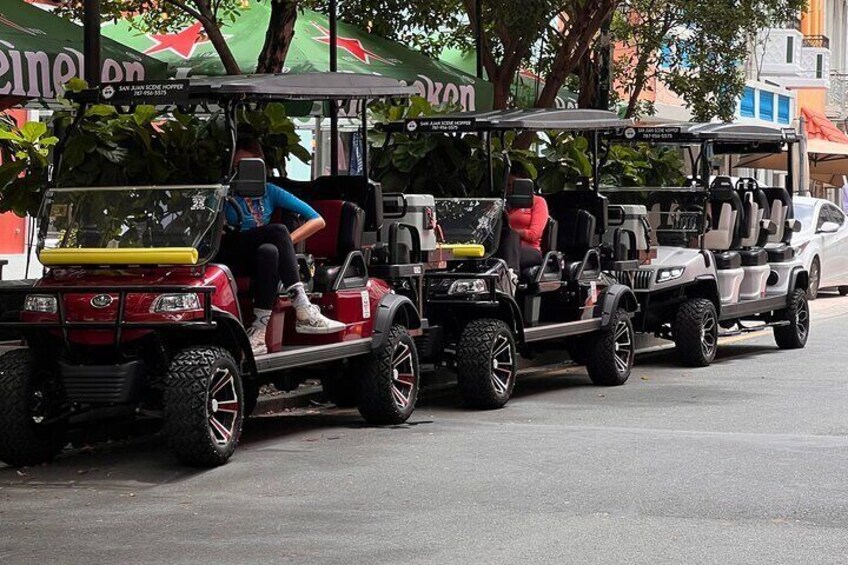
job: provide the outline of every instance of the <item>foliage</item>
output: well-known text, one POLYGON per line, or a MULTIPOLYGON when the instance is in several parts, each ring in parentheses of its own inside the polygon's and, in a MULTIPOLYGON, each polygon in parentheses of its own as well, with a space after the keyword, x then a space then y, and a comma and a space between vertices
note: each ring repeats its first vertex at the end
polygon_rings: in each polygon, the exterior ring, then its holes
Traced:
POLYGON ((728 122, 733 119, 737 102, 744 88, 743 64, 749 55, 751 43, 760 31, 793 20, 806 4, 804 0, 623 0, 612 29, 616 40, 626 43, 630 49, 616 62, 616 78, 619 85, 628 95, 626 117, 638 117, 640 110, 638 98, 654 79, 662 80, 683 99, 696 121, 709 121, 715 117, 728 122))
POLYGON ((59 140, 49 133, 46 123, 29 122, 19 129, 10 117, 3 114, 0 118, 0 155, 3 163, 0 168, 0 213, 11 211, 21 216, 38 209, 42 188, 46 184, 50 150, 59 140))
MULTIPOLYGON (((430 193, 440 197, 480 196, 489 195, 489 187, 485 180, 487 164, 484 143, 475 135, 458 136, 441 133, 429 133, 421 135, 393 134, 387 146, 385 133, 374 133, 370 137, 372 178, 381 182, 386 192, 430 193)), ((507 132, 502 138, 495 136, 492 141, 493 163, 493 190, 496 195, 502 193, 505 174, 505 152, 512 163, 519 162, 536 182, 541 193, 551 193, 575 187, 579 180, 593 176, 590 142, 584 137, 552 131, 531 139, 532 149, 517 147, 515 132, 507 132)), ((601 182, 608 185, 621 186, 649 186, 678 185, 682 183, 684 166, 680 153, 666 147, 656 147, 645 144, 631 145, 614 144, 606 152, 601 167, 601 182)), ((384 123, 442 113, 452 108, 430 106, 424 99, 414 97, 408 106, 399 106, 382 103, 371 105, 377 123, 384 123)))
MULTIPOLYGON (((73 111, 56 112, 51 127, 70 132, 61 149, 61 159, 55 180, 57 186, 128 186, 217 183, 221 181, 226 167, 224 160, 229 154, 230 144, 222 116, 218 113, 203 116, 175 111, 165 115, 152 106, 138 106, 130 113, 120 113, 111 105, 92 105, 72 127, 73 111)), ((0 145, 11 158, 0 169, 0 211, 13 210, 20 215, 35 213, 47 182, 48 149, 57 143, 57 138, 47 135, 48 125, 43 123, 29 123, 19 129, 6 124, 0 130, 0 145)), ((305 162, 310 160, 310 154, 300 146, 300 139, 282 104, 272 103, 262 108, 243 111, 239 117, 241 131, 251 131, 265 147, 269 165, 284 168, 286 158, 291 155, 305 162)))
MULTIPOLYGON (((524 0, 520 2, 484 2, 480 25, 483 37, 482 60, 488 80, 494 84, 494 108, 506 108, 516 102, 511 98, 512 86, 519 71, 524 68, 538 69, 546 83, 530 106, 551 107, 559 90, 593 43, 603 21, 611 14, 619 0, 524 0)), ((419 49, 432 56, 438 56, 446 46, 468 51, 474 48, 477 23, 474 0, 422 0, 410 3, 404 0, 349 0, 339 4, 339 14, 343 19, 384 37, 419 49)), ((301 4, 327 12, 327 3, 320 0, 302 0, 301 4)))

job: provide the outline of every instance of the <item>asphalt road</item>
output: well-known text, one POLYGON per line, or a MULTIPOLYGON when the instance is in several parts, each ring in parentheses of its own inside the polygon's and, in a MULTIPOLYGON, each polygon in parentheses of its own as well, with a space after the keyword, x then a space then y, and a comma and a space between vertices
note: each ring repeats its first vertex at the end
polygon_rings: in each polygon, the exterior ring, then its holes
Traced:
POLYGON ((769 332, 745 339, 732 338, 710 369, 679 369, 668 352, 642 357, 627 386, 611 389, 593 388, 581 368, 520 380, 514 400, 503 410, 481 413, 464 410, 453 392, 427 395, 409 424, 390 429, 366 428, 352 411, 333 411, 252 419, 234 460, 222 468, 198 473, 179 467, 155 437, 65 454, 52 465, 18 471, 0 466, 0 563, 125 563, 337 563, 341 564, 520 563, 720 563, 848 563, 848 417, 844 346, 848 329, 848 298, 824 297, 815 303, 809 347, 801 352, 778 352, 769 332))

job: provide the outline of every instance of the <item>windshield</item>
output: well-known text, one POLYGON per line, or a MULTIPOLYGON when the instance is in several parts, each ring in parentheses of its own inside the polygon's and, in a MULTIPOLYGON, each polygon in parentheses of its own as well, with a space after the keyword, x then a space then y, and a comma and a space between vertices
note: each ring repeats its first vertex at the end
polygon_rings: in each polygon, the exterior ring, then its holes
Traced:
POLYGON ((47 191, 40 213, 39 246, 44 249, 79 248, 95 249, 196 248, 201 262, 208 261, 216 246, 217 219, 225 193, 223 185, 208 186, 91 188, 60 188, 47 191))
POLYGON ((436 200, 436 208, 439 227, 445 243, 450 244, 476 244, 484 246, 487 255, 493 253, 498 242, 503 210, 503 200, 494 198, 445 198, 436 200))
POLYGON ((796 202, 793 204, 794 218, 801 223, 801 232, 805 232, 814 231, 816 227, 816 223, 813 218, 815 207, 812 205, 796 202))

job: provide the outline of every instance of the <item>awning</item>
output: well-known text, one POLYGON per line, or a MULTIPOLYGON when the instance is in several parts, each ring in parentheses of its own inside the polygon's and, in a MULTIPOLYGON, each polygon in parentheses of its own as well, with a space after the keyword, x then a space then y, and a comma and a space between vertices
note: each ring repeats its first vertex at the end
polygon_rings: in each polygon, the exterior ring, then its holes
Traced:
MULTIPOLYGON (((338 70, 344 73, 373 74, 404 81, 417 88, 422 96, 433 103, 456 102, 467 110, 489 109, 492 105, 492 89, 491 84, 401 45, 368 33, 354 26, 338 22, 338 70)), ((129 22, 118 22, 103 28, 104 35, 168 63, 172 74, 181 77, 198 75, 217 76, 225 74, 225 70, 215 50, 203 33, 200 24, 195 24, 176 33, 167 35, 141 34, 129 27, 129 22)), ((326 16, 310 10, 299 10, 292 44, 287 56, 284 73, 329 72, 329 24, 326 16)), ((271 10, 270 3, 265 0, 247 4, 235 22, 225 24, 221 30, 243 73, 253 73, 264 41, 271 10)))
MULTIPOLYGON (((807 136, 806 148, 811 178, 829 184, 837 178, 848 174, 848 137, 822 114, 805 108, 802 112, 807 136)), ((742 168, 765 169, 787 171, 787 164, 785 156, 777 153, 767 155, 752 155, 744 158, 735 166, 742 168)))
MULTIPOLYGON (((83 29, 71 22, 19 0, 4 0, 0 5, 0 108, 16 105, 27 99, 53 99, 71 78, 82 76, 84 67, 83 44, 83 29)), ((167 77, 167 66, 161 62, 130 49, 114 41, 104 39, 102 43, 102 81, 107 82, 163 78, 167 77)))

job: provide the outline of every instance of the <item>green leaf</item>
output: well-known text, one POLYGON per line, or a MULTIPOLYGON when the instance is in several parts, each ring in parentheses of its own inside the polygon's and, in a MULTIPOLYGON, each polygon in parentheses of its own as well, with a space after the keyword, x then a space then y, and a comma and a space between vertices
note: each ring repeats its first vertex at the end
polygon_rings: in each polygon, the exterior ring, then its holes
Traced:
POLYGON ((42 122, 31 121, 24 124, 21 128, 21 134, 24 139, 29 142, 34 143, 41 137, 47 133, 47 124, 42 122))

